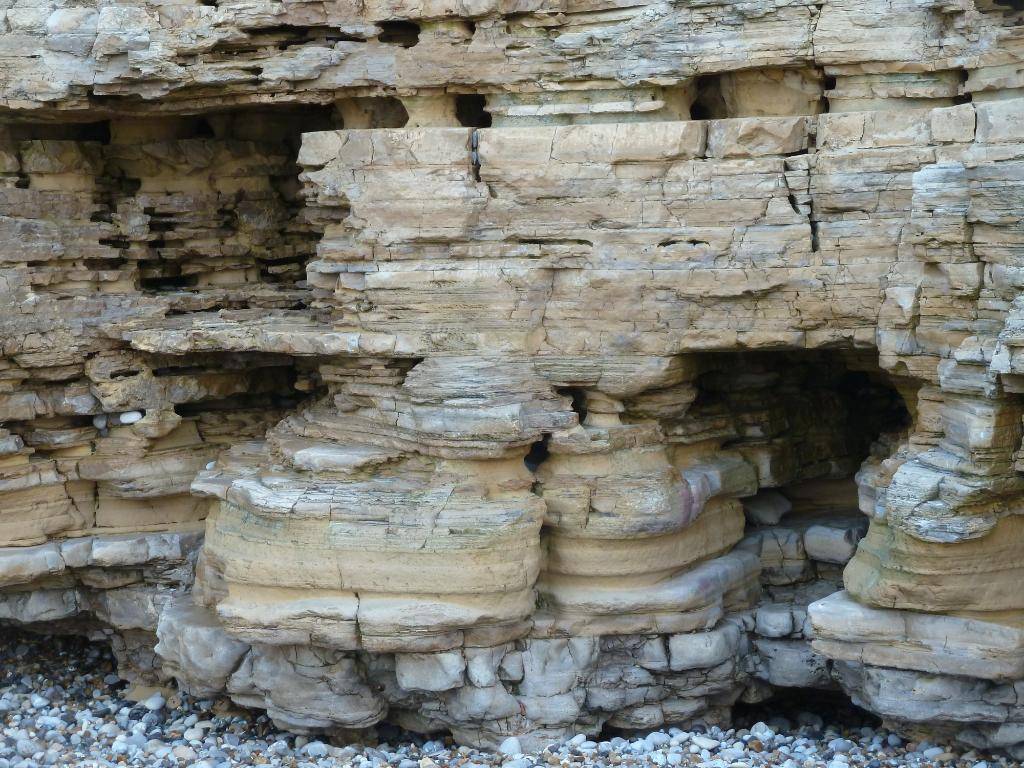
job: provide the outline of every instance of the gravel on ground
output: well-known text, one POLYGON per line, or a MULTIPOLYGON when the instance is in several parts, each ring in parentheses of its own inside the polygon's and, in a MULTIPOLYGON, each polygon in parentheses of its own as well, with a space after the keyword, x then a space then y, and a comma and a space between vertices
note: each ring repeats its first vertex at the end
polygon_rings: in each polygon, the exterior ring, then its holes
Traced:
POLYGON ((0 768, 143 766, 147 768, 232 768, 236 766, 281 766, 291 768, 594 768, 757 768, 770 766, 784 768, 999 768, 1019 765, 1007 758, 964 751, 946 743, 908 742, 883 728, 849 722, 825 721, 817 713, 797 712, 790 718, 763 711, 764 720, 726 731, 713 726, 686 731, 673 727, 643 735, 579 735, 536 753, 522 754, 518 739, 508 738, 496 753, 457 745, 448 738, 425 738, 384 728, 374 744, 335 744, 278 730, 264 714, 242 710, 225 700, 202 700, 179 694, 153 693, 137 703, 125 697, 125 683, 118 678, 109 648, 74 637, 39 636, 0 627, 0 715, 3 725, 0 768))

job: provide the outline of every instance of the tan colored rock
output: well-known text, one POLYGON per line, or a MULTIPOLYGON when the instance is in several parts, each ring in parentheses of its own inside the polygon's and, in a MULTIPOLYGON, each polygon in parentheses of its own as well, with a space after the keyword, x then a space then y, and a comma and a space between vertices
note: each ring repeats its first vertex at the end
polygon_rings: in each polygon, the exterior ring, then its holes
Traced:
POLYGON ((1024 755, 1020 654, 1024 408, 1024 241, 1019 230, 1024 177, 1024 55, 1015 14, 991 3, 866 2, 603 6, 233 2, 64 8, 47 1, 6 9, 0 32, 0 621, 109 630, 125 675, 267 710, 278 725, 302 731, 368 728, 383 720, 494 747, 512 735, 527 749, 576 733, 726 719, 732 702, 762 699, 776 689, 836 686, 889 721, 1024 755))

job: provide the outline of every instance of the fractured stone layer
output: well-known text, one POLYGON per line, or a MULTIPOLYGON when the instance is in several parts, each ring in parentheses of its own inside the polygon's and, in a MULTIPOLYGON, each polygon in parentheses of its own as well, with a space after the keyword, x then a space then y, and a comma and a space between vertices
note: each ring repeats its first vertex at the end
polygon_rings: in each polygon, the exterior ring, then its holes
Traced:
POLYGON ((168 683, 266 710, 280 725, 302 731, 369 729, 383 720, 493 746, 511 734, 535 747, 573 732, 727 719, 734 703, 762 700, 782 688, 840 689, 896 725, 1024 755, 1020 579, 1024 360, 1021 209, 1024 198, 1024 74, 1017 8, 996 3, 827 3, 585 5, 253 3, 8 8, 0 38, 0 620, 109 638, 127 675, 140 685, 168 683))

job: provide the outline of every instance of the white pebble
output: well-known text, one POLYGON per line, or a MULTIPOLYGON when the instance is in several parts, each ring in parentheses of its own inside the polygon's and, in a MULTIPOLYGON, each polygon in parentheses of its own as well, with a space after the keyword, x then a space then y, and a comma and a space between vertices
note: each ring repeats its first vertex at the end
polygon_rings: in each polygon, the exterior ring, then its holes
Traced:
POLYGON ((315 758, 328 756, 329 748, 327 745, 319 741, 311 741, 304 746, 304 752, 309 756, 315 758))
POLYGON ((522 747, 518 737, 512 736, 504 739, 497 750, 503 754, 511 756, 519 754, 522 754, 522 747))
POLYGON ((828 743, 828 747, 835 752, 840 753, 849 753, 855 746, 852 741, 842 738, 837 738, 832 740, 828 743))
POLYGON ((710 750, 719 746, 720 741, 701 735, 694 735, 691 740, 692 743, 702 750, 706 749, 710 750))

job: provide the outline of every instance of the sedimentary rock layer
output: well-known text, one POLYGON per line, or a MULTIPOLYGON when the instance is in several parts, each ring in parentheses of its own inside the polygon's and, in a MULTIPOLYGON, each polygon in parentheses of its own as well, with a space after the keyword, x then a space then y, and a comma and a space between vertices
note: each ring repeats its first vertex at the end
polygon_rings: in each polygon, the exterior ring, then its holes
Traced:
POLYGON ((1023 337, 1024 72, 1019 10, 1013 3, 829 3, 464 4, 213 3, 10 7, 0 32, 0 620, 109 637, 127 675, 143 686, 171 681, 202 696, 224 694, 298 731, 365 729, 385 720, 490 746, 513 734, 530 746, 573 732, 727 719, 731 706, 789 688, 839 688, 892 722, 1022 754, 1021 556, 1023 337))

